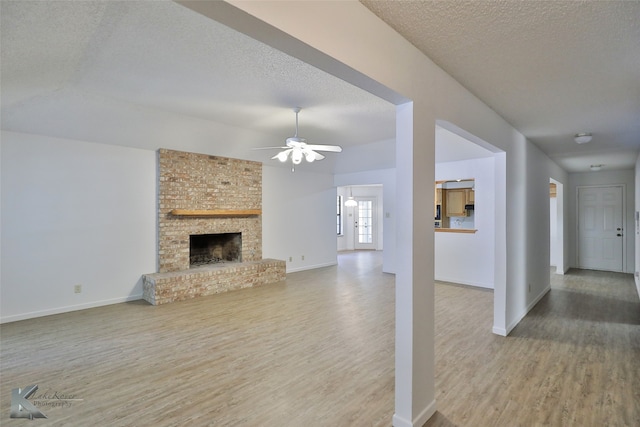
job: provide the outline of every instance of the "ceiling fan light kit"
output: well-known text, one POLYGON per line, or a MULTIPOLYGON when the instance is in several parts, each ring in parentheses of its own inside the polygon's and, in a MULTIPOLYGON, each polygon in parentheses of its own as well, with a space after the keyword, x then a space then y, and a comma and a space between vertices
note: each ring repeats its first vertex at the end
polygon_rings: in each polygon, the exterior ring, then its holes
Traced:
POLYGON ((303 154, 301 150, 297 149, 293 149, 291 155, 292 163, 296 165, 300 164, 302 160, 303 154))
POLYGON ((284 151, 279 153, 275 156, 275 157, 282 162, 286 162, 288 157, 288 153, 284 151))
POLYGON ((575 142, 578 144, 584 144, 590 142, 592 139, 592 134, 590 133, 577 133, 574 137, 575 142))
POLYGON ((321 160, 326 157, 316 151, 326 151, 339 153, 343 150, 340 146, 328 145, 314 145, 306 143, 306 139, 298 136, 298 114, 301 110, 300 106, 293 109, 296 116, 296 128, 295 135, 286 139, 285 146, 279 147, 266 147, 263 149, 281 149, 283 150, 270 159, 276 159, 283 163, 288 161, 290 157, 293 166, 291 172, 295 172, 295 166, 300 164, 304 158, 309 164, 317 160, 321 160))

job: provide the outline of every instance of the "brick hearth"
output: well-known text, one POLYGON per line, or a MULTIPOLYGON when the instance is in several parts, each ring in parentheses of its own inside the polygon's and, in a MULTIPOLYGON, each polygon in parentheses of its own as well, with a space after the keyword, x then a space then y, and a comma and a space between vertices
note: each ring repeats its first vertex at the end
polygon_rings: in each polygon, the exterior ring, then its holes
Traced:
POLYGON ((243 288, 257 286, 285 280, 285 261, 271 259, 264 260, 229 264, 215 264, 194 268, 184 271, 148 274, 143 277, 143 298, 152 304, 157 305, 235 290, 243 288))

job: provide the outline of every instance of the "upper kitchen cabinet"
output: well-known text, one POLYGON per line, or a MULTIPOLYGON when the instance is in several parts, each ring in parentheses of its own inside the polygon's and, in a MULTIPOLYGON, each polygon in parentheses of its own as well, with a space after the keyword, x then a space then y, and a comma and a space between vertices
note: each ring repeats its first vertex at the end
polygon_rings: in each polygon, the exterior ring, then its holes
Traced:
POLYGON ((436 182, 435 189, 435 228, 439 231, 464 232, 475 232, 474 224, 475 204, 475 179, 460 179, 462 180, 440 181, 436 182))

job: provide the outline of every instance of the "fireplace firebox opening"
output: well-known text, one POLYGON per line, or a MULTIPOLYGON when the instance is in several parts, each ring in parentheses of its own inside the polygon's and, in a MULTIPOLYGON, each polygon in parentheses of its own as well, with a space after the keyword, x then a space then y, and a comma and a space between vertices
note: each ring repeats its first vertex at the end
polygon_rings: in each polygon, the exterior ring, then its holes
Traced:
POLYGON ((221 233, 217 234, 212 234, 190 235, 190 267, 220 263, 241 262, 241 250, 242 246, 241 239, 241 233, 221 233))

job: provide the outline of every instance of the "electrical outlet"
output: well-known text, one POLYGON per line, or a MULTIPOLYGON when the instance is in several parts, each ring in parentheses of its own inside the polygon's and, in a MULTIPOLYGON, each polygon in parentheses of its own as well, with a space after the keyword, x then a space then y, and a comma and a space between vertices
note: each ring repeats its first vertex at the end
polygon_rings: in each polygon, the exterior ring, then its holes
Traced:
POLYGON ((303 254, 301 257, 302 262, 303 260, 304 262, 305 257, 303 254))
POLYGON ((82 285, 79 284, 74 286, 74 293, 81 293, 82 291, 82 285))
POLYGON ((292 262, 292 257, 289 257, 289 262, 292 262))

